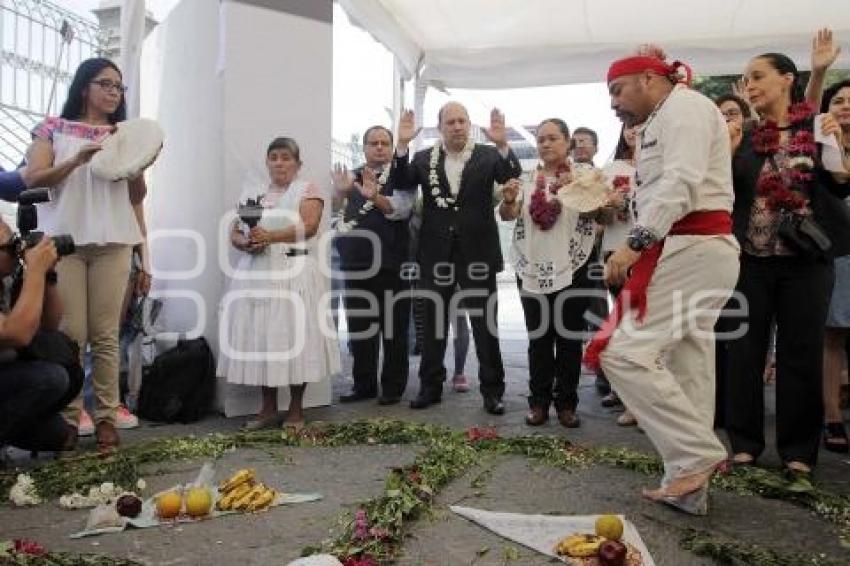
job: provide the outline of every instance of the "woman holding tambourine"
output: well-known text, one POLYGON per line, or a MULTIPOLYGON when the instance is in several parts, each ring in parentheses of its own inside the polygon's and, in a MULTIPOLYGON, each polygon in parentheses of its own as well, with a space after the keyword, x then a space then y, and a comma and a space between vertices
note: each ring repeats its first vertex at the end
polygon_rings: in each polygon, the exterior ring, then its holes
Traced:
MULTIPOLYGON (((98 449, 102 452, 112 451, 120 443, 115 424, 119 401, 119 321, 133 247, 144 243, 144 221, 141 204, 147 189, 141 172, 156 159, 162 140, 158 128, 148 121, 127 122, 127 130, 144 130, 139 137, 123 130, 126 111, 121 71, 108 59, 94 58, 80 64, 73 79, 60 117, 49 117, 35 127, 27 157, 29 169, 38 173, 42 184, 52 187, 52 200, 39 206, 39 228, 50 235, 70 234, 76 243, 76 253, 63 258, 57 266, 57 286, 65 308, 63 330, 80 345, 81 354, 90 344, 93 361, 92 382, 96 400, 95 420, 98 449)), ((69 407, 65 416, 73 430, 69 434, 66 449, 74 450, 83 400, 81 394, 69 407)))

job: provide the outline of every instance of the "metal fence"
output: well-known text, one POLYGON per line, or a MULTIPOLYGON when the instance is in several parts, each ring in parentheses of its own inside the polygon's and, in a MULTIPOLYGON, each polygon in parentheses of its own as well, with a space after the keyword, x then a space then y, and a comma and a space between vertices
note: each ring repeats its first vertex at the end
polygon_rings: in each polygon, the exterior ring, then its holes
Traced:
POLYGON ((85 59, 103 54, 109 41, 109 32, 102 29, 95 23, 45 0, 0 0, 0 166, 7 169, 17 167, 30 140, 30 129, 48 113, 58 114, 76 67, 85 59))

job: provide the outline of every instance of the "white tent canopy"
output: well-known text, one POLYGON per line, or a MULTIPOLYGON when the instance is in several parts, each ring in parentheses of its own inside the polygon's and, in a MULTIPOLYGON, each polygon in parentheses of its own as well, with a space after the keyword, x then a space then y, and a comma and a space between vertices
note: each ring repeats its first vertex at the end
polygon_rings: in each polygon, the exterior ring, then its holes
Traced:
POLYGON ((765 51, 779 51, 790 55, 803 70, 809 67, 811 40, 815 29, 831 26, 844 49, 835 67, 850 68, 850 0, 581 0, 339 0, 353 22, 386 46, 398 59, 407 79, 419 74, 420 79, 435 87, 492 89, 582 83, 603 81, 609 62, 633 51, 637 45, 650 42, 661 45, 672 58, 689 62, 697 75, 739 74, 748 58, 765 51))

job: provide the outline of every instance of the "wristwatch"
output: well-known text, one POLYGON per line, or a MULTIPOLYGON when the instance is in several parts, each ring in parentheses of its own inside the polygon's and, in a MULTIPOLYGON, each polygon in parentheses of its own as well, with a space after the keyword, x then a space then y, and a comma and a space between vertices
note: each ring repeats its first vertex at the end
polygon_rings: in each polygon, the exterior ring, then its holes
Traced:
POLYGON ((627 247, 636 252, 640 252, 648 248, 655 243, 658 239, 650 229, 642 226, 636 225, 629 234, 626 240, 627 247))
POLYGON ((626 244, 632 251, 639 252, 643 251, 645 249, 644 242, 637 238, 633 236, 628 236, 626 240, 626 244))
POLYGON ((45 279, 46 284, 51 285, 56 285, 58 281, 58 276, 56 271, 52 269, 46 272, 45 279))

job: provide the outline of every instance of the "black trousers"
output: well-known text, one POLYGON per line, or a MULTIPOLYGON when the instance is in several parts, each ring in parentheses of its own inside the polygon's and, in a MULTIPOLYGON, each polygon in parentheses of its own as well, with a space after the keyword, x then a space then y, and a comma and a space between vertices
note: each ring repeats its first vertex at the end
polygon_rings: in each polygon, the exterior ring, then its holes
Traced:
POLYGON ((771 330, 771 321, 775 319, 777 327, 776 369, 776 428, 778 453, 783 462, 798 461, 811 465, 816 463, 823 422, 822 381, 824 329, 834 277, 832 265, 793 257, 758 258, 743 253, 737 289, 747 301, 749 330, 741 337, 727 343, 726 428, 734 453, 744 452, 758 458, 765 446, 764 429, 764 386, 763 377, 771 330))
POLYGON ((438 396, 446 379, 446 369, 444 364, 449 320, 457 315, 457 305, 459 297, 452 299, 457 293, 461 293, 463 308, 468 312, 479 366, 479 387, 482 395, 501 398, 504 393, 504 369, 499 345, 497 319, 498 307, 495 269, 478 265, 470 268, 465 260, 457 253, 453 253, 451 262, 440 270, 440 278, 433 273, 423 273, 420 287, 424 306, 424 326, 423 349, 419 374, 423 393, 438 396), (449 276, 450 269, 454 275, 449 276))
POLYGON ((0 444, 6 443, 22 449, 52 451, 60 450, 65 440, 68 427, 59 412, 79 394, 82 386, 82 372, 69 373, 62 365, 44 361, 17 361, 0 365, 0 444))
POLYGON ((581 372, 582 344, 582 334, 589 333, 584 315, 598 297, 592 294, 594 286, 588 278, 588 266, 586 264, 573 274, 573 283, 568 287, 548 294, 532 293, 523 290, 521 280, 517 279, 529 340, 528 353, 530 377, 529 382, 529 407, 541 407, 547 409, 553 402, 557 412, 566 409, 575 410, 578 402, 577 389, 581 372))
POLYGON ((354 391, 370 395, 378 392, 378 378, 377 373, 380 348, 383 344, 383 360, 380 378, 382 396, 399 398, 405 391, 408 378, 408 329, 410 313, 409 285, 400 277, 398 270, 382 269, 373 277, 359 280, 347 279, 344 303, 346 310, 353 363, 354 391))

